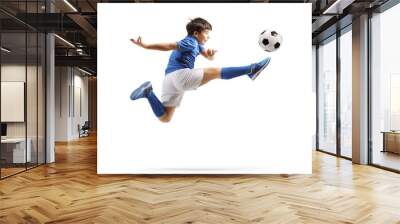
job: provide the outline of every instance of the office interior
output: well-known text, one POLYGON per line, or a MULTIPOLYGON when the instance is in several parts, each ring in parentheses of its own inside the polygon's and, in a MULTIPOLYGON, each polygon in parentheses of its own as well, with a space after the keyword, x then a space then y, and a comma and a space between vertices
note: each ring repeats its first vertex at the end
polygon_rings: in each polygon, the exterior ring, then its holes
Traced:
MULTIPOLYGON (((0 5, 0 40, 1 52, 0 57, 1 107, 0 183, 4 186, 14 178, 29 177, 34 170, 57 166, 58 156, 65 158, 80 150, 79 141, 96 141, 97 125, 97 45, 97 3, 165 3, 174 1, 50 0, 1 0, 0 5), (72 145, 67 151, 63 150, 68 144, 72 145)), ((315 133, 313 137, 313 155, 328 156, 336 161, 325 167, 317 168, 336 170, 338 165, 347 161, 351 170, 348 175, 360 166, 367 167, 369 173, 387 173, 391 176, 400 174, 400 66, 398 59, 400 33, 396 30, 400 19, 400 5, 398 0, 295 0, 291 1, 275 0, 241 1, 256 4, 267 3, 289 3, 293 4, 310 3, 312 8, 312 35, 313 84, 315 120, 315 133)), ((392 214, 395 218, 387 220, 394 221, 399 216, 392 214)), ((92 154, 89 159, 96 159, 92 154)), ((75 164, 71 160, 71 168, 75 164)), ((343 174, 332 173, 339 176, 343 174)))

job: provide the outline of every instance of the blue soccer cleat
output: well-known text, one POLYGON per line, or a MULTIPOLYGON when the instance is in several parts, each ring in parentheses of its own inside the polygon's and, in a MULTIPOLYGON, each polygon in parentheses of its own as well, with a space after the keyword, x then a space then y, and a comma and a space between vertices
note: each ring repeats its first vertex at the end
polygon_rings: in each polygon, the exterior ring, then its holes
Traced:
POLYGON ((252 65, 252 70, 250 74, 248 76, 253 80, 255 80, 259 75, 268 65, 271 59, 272 58, 268 57, 263 60, 259 62, 252 65))
POLYGON ((139 87, 131 93, 130 98, 132 100, 136 100, 138 99, 147 97, 150 91, 152 91, 152 86, 150 81, 148 81, 144 83, 139 87))

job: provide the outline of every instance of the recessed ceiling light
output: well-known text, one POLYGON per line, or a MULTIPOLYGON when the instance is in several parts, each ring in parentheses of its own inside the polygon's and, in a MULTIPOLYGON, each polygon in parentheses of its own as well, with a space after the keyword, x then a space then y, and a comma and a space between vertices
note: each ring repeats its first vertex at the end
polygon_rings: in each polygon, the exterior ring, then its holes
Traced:
POLYGON ((342 14, 344 9, 354 2, 356 0, 337 0, 327 8, 322 14, 342 14))
POLYGON ((12 51, 4 47, 1 47, 1 49, 0 47, 1 51, 3 51, 7 53, 10 53, 12 51))
POLYGON ((64 0, 64 1, 73 11, 78 12, 78 10, 69 2, 67 1, 69 0, 64 0))
POLYGON ((84 73, 89 75, 92 76, 92 74, 87 71, 82 69, 78 67, 78 71, 79 70, 84 73))
POLYGON ((56 34, 53 35, 68 45, 74 48, 75 48, 75 45, 74 45, 65 39, 60 36, 56 34))

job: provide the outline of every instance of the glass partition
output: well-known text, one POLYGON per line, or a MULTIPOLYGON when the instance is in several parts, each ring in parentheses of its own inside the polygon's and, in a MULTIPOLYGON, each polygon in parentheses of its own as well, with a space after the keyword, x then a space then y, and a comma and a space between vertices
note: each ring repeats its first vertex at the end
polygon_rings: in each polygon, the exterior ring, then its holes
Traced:
MULTIPOLYGON (((0 11, 0 45, 1 49, 0 64, 0 79, 1 83, 0 87, 1 93, 0 104, 1 132, 2 134, 0 148, 0 177, 1 179, 39 165, 45 163, 45 69, 45 64, 46 57, 45 46, 46 42, 45 35, 31 26, 13 17, 13 14, 6 14, 0 11)), ((0 1, 0 7, 10 10, 14 10, 15 17, 24 16, 24 12, 33 13, 43 13, 44 9, 45 1, 0 1)))
POLYGON ((2 166, 1 175, 4 177, 20 172, 26 169, 26 162, 31 162, 31 152, 28 144, 28 150, 27 152, 26 135, 26 80, 27 70, 26 61, 27 55, 26 40, 26 32, 12 33, 3 33, 1 35, 1 45, 2 49, 1 64, 1 104, 0 108, 1 112, 2 137, 0 145, 2 166))
POLYGON ((37 126, 38 130, 37 137, 37 144, 38 152, 37 161, 39 165, 44 164, 46 160, 45 149, 45 99, 45 95, 46 91, 45 90, 46 86, 45 81, 46 81, 45 76, 45 69, 46 61, 45 63, 46 58, 45 45, 46 43, 45 34, 39 32, 38 37, 38 63, 37 67, 38 71, 37 80, 37 99, 38 103, 37 108, 37 126))
POLYGON ((30 156, 31 157, 27 164, 27 168, 33 167, 37 165, 38 155, 38 147, 37 140, 38 124, 37 126, 38 118, 37 120, 38 112, 38 101, 37 103, 38 93, 37 83, 38 77, 38 50, 37 46, 38 38, 37 32, 28 32, 27 35, 27 83, 27 97, 26 101, 27 107, 26 106, 27 114, 27 138, 26 140, 28 145, 26 149, 31 151, 30 156))

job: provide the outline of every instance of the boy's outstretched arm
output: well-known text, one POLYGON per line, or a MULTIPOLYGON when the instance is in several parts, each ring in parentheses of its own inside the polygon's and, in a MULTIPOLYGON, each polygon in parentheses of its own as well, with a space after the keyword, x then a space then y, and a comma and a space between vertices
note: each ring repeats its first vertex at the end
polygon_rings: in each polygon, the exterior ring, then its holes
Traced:
POLYGON ((214 56, 217 51, 218 50, 212 49, 206 49, 200 53, 202 54, 202 55, 209 60, 213 60, 214 58, 214 56))
POLYGON ((141 37, 139 36, 137 40, 133 39, 134 38, 130 39, 133 43, 143 48, 148 49, 158 50, 162 51, 166 51, 173 50, 177 48, 177 43, 161 43, 151 44, 147 44, 143 42, 141 37))

